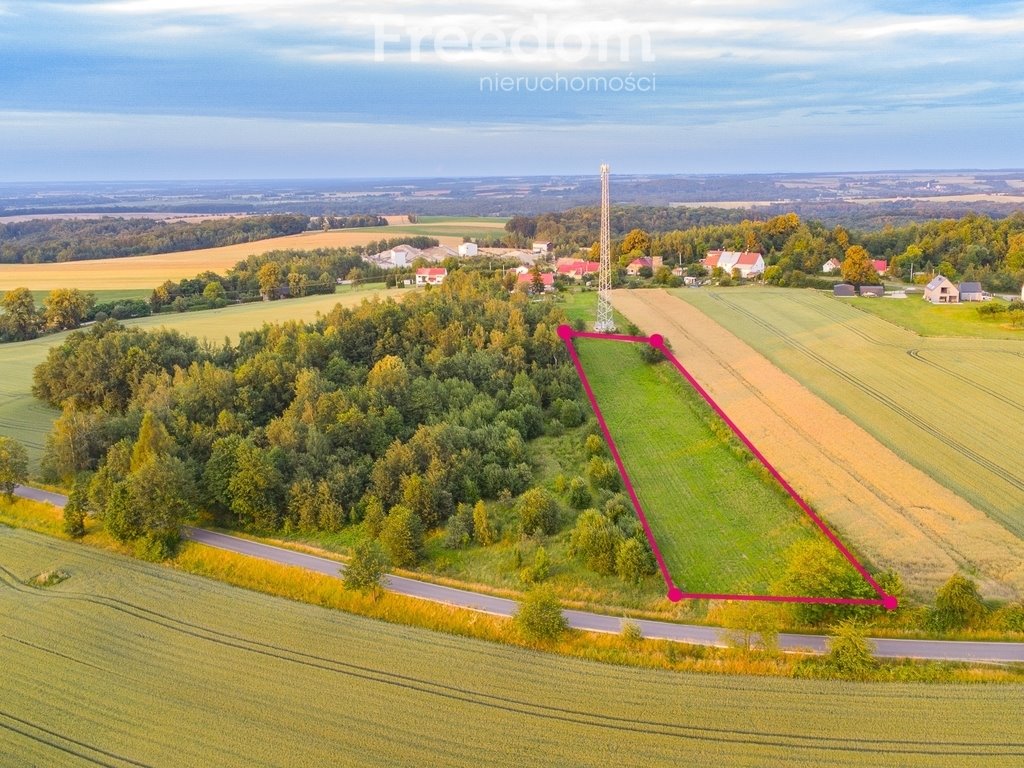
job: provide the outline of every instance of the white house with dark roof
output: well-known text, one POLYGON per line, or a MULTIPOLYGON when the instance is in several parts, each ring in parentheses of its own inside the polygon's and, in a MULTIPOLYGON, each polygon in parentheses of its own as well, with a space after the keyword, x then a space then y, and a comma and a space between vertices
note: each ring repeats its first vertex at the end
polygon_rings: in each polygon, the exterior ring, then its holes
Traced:
POLYGON ((747 278, 754 275, 758 275, 764 273, 765 265, 762 254, 753 252, 715 251, 710 251, 701 263, 710 271, 717 267, 722 268, 726 274, 730 274, 733 269, 738 269, 742 278, 747 278))

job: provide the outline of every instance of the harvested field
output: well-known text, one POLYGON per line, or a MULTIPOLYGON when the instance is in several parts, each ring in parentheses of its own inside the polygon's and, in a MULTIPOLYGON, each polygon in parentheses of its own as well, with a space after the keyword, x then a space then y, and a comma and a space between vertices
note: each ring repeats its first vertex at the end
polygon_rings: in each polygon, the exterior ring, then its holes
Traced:
POLYGON ((609 765, 830 766, 1018 766, 1024 750, 1018 727, 1022 686, 874 684, 672 673, 599 664, 377 621, 265 595, 28 532, 0 527, 0 751, 4 768, 37 766, 188 767, 368 765, 409 766, 605 766, 609 765), (27 585, 34 577, 58 569, 69 578, 46 588, 27 585))
POLYGON ((152 289, 165 281, 192 277, 207 270, 223 273, 245 258, 275 250, 308 250, 362 246, 379 240, 413 236, 429 236, 454 249, 463 243, 464 236, 489 237, 503 232, 505 219, 485 218, 424 217, 418 224, 409 224, 407 216, 387 218, 394 221, 394 226, 311 232, 224 247, 141 256, 41 264, 0 264, 0 292, 22 286, 39 292, 58 288, 76 288, 96 292, 115 289, 152 289))
MULTIPOLYGON (((931 592, 959 567, 977 578, 987 595, 1005 597, 1024 595, 1024 543, 995 520, 911 464, 749 346, 686 301, 662 291, 616 291, 614 306, 648 333, 661 333, 671 340, 677 356, 800 493, 814 505, 838 534, 878 567, 898 570, 912 591, 931 592)), ((832 343, 839 354, 855 360, 858 352, 836 344, 834 335, 846 332, 840 324, 828 331, 789 331, 801 342, 832 343)), ((783 345, 787 331, 773 330, 770 335, 783 345)), ((939 373, 929 366, 931 384, 939 373)), ((701 302, 715 301, 702 292, 701 302)), ((851 309, 855 315, 871 318, 851 309)))

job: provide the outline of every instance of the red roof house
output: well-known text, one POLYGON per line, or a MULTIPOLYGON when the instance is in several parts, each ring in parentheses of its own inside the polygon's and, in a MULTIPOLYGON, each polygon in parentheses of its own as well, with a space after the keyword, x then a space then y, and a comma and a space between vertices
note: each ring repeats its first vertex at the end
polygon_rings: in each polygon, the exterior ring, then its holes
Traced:
POLYGON ((416 273, 416 286, 433 285, 440 285, 448 275, 447 269, 443 268, 419 268, 416 273))

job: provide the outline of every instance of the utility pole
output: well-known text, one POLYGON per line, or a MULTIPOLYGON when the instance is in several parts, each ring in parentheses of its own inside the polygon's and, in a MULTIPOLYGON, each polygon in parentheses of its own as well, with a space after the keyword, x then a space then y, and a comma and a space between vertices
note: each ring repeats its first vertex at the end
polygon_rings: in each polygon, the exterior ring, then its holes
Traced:
POLYGON ((599 273, 597 317, 595 330, 600 333, 613 333, 616 329, 613 318, 613 309, 610 301, 611 277, 610 204, 609 179, 610 167, 603 163, 600 167, 601 177, 602 203, 600 239, 600 269, 599 273))

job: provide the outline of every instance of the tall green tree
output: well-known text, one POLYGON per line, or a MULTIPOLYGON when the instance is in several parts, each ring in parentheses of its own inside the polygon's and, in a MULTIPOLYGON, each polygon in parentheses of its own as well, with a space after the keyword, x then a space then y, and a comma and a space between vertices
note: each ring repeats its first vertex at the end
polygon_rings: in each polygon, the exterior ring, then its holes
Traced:
POLYGON ((144 415, 137 438, 133 446, 130 468, 133 472, 145 464, 155 459, 157 460, 170 454, 175 445, 174 441, 163 424, 151 411, 147 411, 144 415))
POLYGON ((272 531, 277 530, 284 505, 284 481, 279 469, 268 451, 258 447, 248 441, 241 442, 236 451, 235 470, 229 482, 228 489, 231 501, 230 506, 241 526, 261 531, 272 531))
POLYGON ((39 311, 36 307, 33 295, 27 288, 22 287, 7 291, 0 300, 0 339, 14 341, 33 339, 38 335, 42 321, 39 311))
POLYGON ((423 538, 423 527, 421 521, 409 507, 398 505, 391 509, 382 528, 379 540, 392 564, 398 567, 410 567, 416 565, 422 556, 423 538))
POLYGON ((861 246, 851 246, 846 250, 844 259, 841 268, 842 279, 846 282, 855 285, 877 285, 880 281, 872 260, 866 249, 861 246))
POLYGON ((65 534, 72 538, 80 538, 86 534, 85 522, 88 500, 88 483, 83 479, 77 479, 69 494, 68 499, 62 511, 63 527, 65 534))
POLYGON ((43 313, 46 329, 57 331, 78 328, 95 301, 91 294, 85 294, 80 289, 55 289, 51 291, 44 303, 43 313))
POLYGON ((28 457, 26 449, 20 442, 8 437, 0 437, 0 490, 8 499, 12 498, 15 487, 26 482, 28 478, 28 457))

